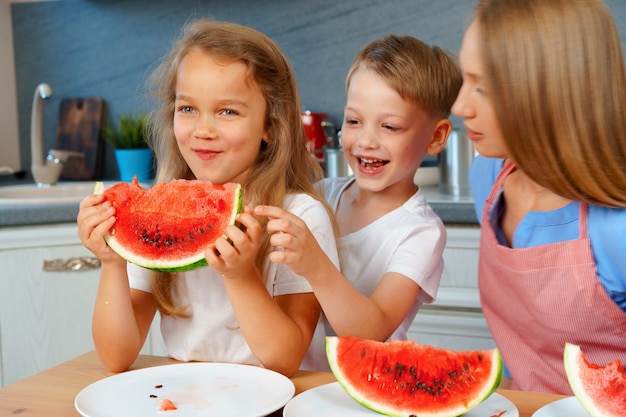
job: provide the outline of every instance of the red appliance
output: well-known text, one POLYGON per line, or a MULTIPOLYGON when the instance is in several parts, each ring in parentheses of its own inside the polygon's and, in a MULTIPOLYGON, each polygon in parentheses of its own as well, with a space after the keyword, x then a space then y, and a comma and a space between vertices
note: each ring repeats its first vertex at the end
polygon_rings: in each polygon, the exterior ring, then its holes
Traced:
POLYGON ((334 134, 334 125, 328 119, 328 115, 325 113, 316 113, 309 111, 302 112, 302 119, 305 131, 308 138, 308 149, 320 162, 324 162, 324 147, 328 144, 329 134, 334 134))

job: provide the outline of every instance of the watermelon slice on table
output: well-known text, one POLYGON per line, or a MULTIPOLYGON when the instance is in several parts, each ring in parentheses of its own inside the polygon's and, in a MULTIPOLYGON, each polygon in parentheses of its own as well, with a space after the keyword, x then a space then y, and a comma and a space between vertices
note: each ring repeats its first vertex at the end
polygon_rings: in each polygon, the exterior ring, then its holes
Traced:
POLYGON ((626 417, 626 378, 623 367, 618 359, 604 366, 588 363, 580 346, 566 342, 564 350, 564 364, 568 381, 571 388, 578 400, 592 417, 626 417))
POLYGON ((454 417, 465 413, 479 404, 495 391, 499 384, 502 376, 502 362, 498 349, 478 351, 456 351, 418 344, 412 341, 399 341, 381 342, 351 337, 327 337, 326 345, 327 357, 332 371, 339 383, 352 398, 370 409, 389 416, 406 417, 412 416, 423 417, 454 417))
POLYGON ((116 209, 116 222, 105 238, 109 246, 127 261, 149 269, 173 272, 187 271, 207 265, 204 253, 208 246, 223 235, 227 226, 235 223, 237 214, 242 211, 242 194, 240 184, 230 183, 219 185, 197 180, 174 180, 168 183, 159 183, 147 189, 142 188, 135 178, 132 183, 120 182, 105 190, 102 183, 97 183, 94 189, 94 194, 102 194, 116 209))

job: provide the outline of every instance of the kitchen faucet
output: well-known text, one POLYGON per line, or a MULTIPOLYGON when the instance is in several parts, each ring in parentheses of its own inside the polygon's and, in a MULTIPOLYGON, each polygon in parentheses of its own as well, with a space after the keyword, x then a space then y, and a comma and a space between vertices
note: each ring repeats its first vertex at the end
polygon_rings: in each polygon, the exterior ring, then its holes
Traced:
POLYGON ((65 162, 71 157, 84 157, 83 153, 71 151, 51 149, 44 162, 42 126, 42 118, 43 100, 48 99, 52 94, 52 89, 48 84, 42 83, 37 86, 34 95, 31 117, 31 171, 38 187, 43 188, 53 185, 57 182, 65 162))

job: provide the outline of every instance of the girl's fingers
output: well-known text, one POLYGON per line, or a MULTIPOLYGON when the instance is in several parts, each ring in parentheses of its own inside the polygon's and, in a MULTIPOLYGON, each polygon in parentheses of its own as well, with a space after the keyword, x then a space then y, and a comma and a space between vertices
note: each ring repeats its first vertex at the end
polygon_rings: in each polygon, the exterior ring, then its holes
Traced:
POLYGON ((91 236, 96 236, 101 237, 103 238, 109 231, 116 220, 117 219, 113 216, 107 218, 102 222, 98 224, 97 225, 93 230, 91 236))
POLYGON ((82 200, 79 205, 79 209, 83 209, 88 207, 95 206, 104 202, 104 196, 102 195, 89 195, 82 200))
POLYGON ((77 219, 78 229, 78 236, 83 243, 86 242, 94 237, 101 239, 108 231, 115 222, 115 209, 111 206, 109 202, 105 202, 94 206, 90 205, 87 205, 80 209, 77 219))

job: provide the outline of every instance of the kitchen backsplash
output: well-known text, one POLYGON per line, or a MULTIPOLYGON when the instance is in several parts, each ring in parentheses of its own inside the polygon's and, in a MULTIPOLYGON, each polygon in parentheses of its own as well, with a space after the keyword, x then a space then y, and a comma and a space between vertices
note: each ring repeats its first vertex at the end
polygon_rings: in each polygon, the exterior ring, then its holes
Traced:
MULTIPOLYGON (((44 104, 44 148, 49 149, 55 144, 60 100, 64 97, 103 97, 107 103, 109 118, 116 119, 121 113, 137 113, 151 110, 151 102, 144 89, 146 78, 170 46, 185 21, 195 17, 211 17, 245 24, 264 32, 277 42, 291 61, 296 72, 303 105, 311 111, 326 111, 337 127, 341 124, 345 96, 344 83, 348 68, 356 52, 368 42, 389 33, 413 35, 430 44, 436 44, 454 53, 458 52, 464 30, 476 0, 310 0, 304 1, 282 0, 232 0, 228 1, 204 0, 64 0, 43 2, 15 3, 11 5, 14 42, 22 167, 30 167, 30 114, 34 89, 41 82, 50 83, 54 96, 44 104)), ((606 0, 619 25, 624 40, 626 31, 626 2, 622 0, 606 0)), ((112 150, 108 146, 104 156, 103 178, 118 178, 112 150)))

